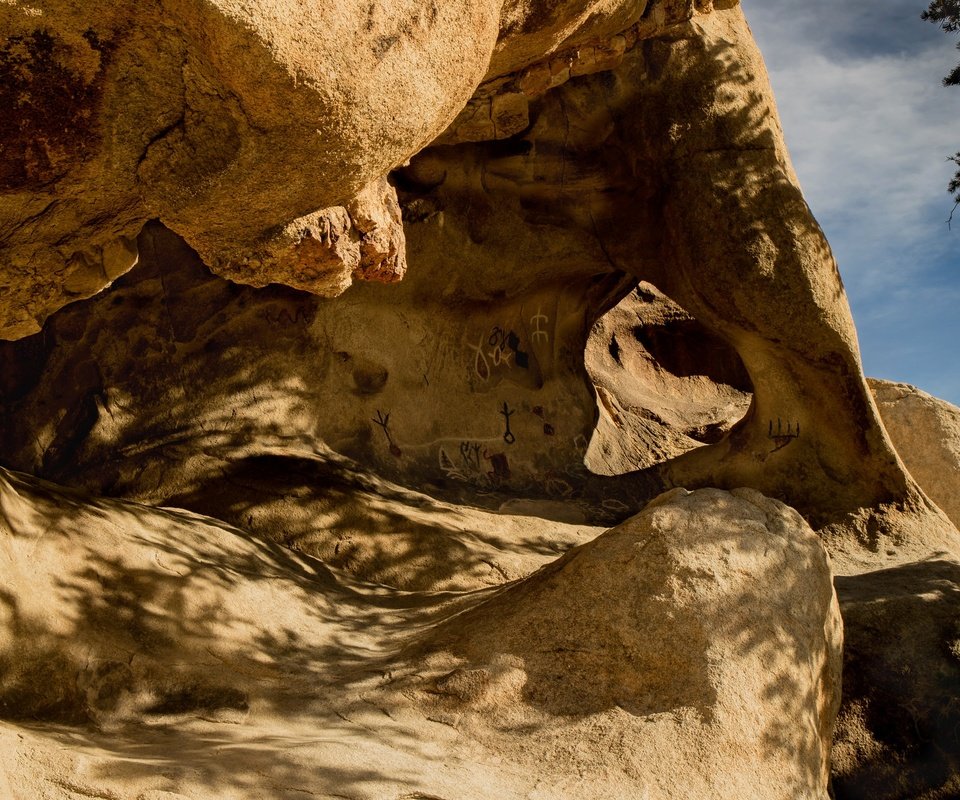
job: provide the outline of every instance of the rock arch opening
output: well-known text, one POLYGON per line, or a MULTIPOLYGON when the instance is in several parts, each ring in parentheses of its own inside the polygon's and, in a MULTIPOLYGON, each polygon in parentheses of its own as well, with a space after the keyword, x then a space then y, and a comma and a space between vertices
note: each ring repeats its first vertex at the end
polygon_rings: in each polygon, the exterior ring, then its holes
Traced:
POLYGON ((654 466, 699 446, 716 443, 745 415, 751 402, 753 387, 745 367, 735 350, 652 284, 644 281, 593 324, 583 358, 597 397, 597 421, 585 457, 585 466, 597 475, 617 475, 654 466))

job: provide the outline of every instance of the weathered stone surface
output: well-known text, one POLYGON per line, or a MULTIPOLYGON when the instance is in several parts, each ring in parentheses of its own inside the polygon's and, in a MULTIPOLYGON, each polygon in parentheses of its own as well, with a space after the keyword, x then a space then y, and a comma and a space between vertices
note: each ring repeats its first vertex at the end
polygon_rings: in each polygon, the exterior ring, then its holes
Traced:
POLYGON ((827 753, 838 696, 840 629, 826 554, 797 513, 754 492, 672 492, 631 521, 505 589, 461 595, 401 592, 349 580, 320 562, 198 515, 81 496, 5 471, 0 476, 1 544, 5 558, 0 609, 0 758, 14 796, 71 799, 76 796, 246 798, 348 793, 362 799, 406 796, 482 798, 657 796, 667 798, 826 798, 827 753))
POLYGON ((367 186, 344 206, 331 207, 291 222, 260 250, 238 262, 215 255, 207 260, 221 276, 240 283, 261 287, 271 283, 279 283, 323 297, 337 296, 347 289, 353 279, 389 283, 401 280, 406 269, 404 234, 395 190, 384 177, 367 186))
MULTIPOLYGON (((738 8, 694 16, 628 48, 614 70, 572 77, 533 101, 530 127, 508 141, 429 147, 395 176, 404 210, 409 261, 423 283, 398 294, 374 296, 330 313, 337 326, 305 335, 302 344, 340 357, 352 397, 332 400, 333 380, 298 411, 294 428, 406 480, 432 486, 463 482, 471 491, 507 489, 512 495, 588 496, 593 507, 628 513, 667 486, 750 485, 790 502, 820 524, 861 510, 901 507, 924 516, 922 499, 891 448, 861 377, 853 328, 830 252, 799 193, 781 139, 763 67, 738 8), (743 419, 716 442, 591 489, 581 463, 596 410, 582 383, 580 356, 585 328, 630 285, 624 273, 651 281, 684 306, 708 332, 729 342, 744 364, 755 394, 743 419), (392 317, 395 326, 382 330, 360 321, 371 310, 373 319, 392 317), (461 443, 489 457, 458 464, 461 443), (747 242, 728 237, 728 219, 737 230, 752 231, 747 242), (330 425, 317 430, 315 402, 330 425)), ((317 292, 331 261, 355 264, 359 249, 385 258, 388 268, 399 249, 394 216, 380 213, 380 233, 339 235, 333 245, 323 243, 317 221, 287 230, 318 276, 300 283, 317 292)), ((154 407, 185 391, 182 366, 156 382, 154 407)), ((20 432, 38 431, 35 460, 49 448, 51 427, 40 411, 20 432)), ((328 373, 322 364, 289 364, 294 352, 281 361, 311 385, 328 373)), ((306 305, 267 312, 309 326, 306 305)), ((209 376, 198 368, 190 366, 202 396, 209 376)), ((60 475, 78 474, 69 456, 48 458, 66 462, 60 475)), ((92 359, 96 363, 131 360, 120 352, 92 359)), ((117 440, 97 434, 103 457, 117 440)), ((194 359, 193 347, 182 347, 172 361, 194 359)), ((70 420, 55 424, 76 444, 70 420)), ((331 216, 346 231, 347 208, 331 216)), ((153 434, 129 432, 144 447, 153 434)), ((389 192, 382 183, 375 195, 388 204, 389 192)), ((213 321, 203 326, 208 338, 219 324, 213 321)), ((234 344, 257 335, 239 331, 234 344)))
POLYGON ((874 379, 867 379, 881 415, 884 425, 907 468, 926 493, 947 515, 956 525, 960 525, 960 409, 911 386, 874 379))
POLYGON ((960 743, 957 738, 960 710, 960 561, 933 558, 893 568, 835 580, 845 627, 843 697, 833 755, 833 786, 837 800, 931 800, 956 796, 960 789, 960 743))
POLYGON ((585 351, 585 363, 598 398, 599 416, 586 455, 586 466, 597 474, 618 475, 658 464, 703 444, 719 441, 746 413, 750 405, 752 385, 733 347, 704 329, 702 325, 650 283, 643 283, 594 324, 585 351))
MULTIPOLYGON (((450 272, 447 260, 471 275, 440 291, 445 300, 515 297, 540 285, 620 270, 656 284, 738 352, 754 385, 753 403, 740 423, 714 444, 691 451, 637 476, 635 494, 647 496, 664 486, 749 485, 787 500, 822 521, 863 508, 919 502, 917 492, 889 444, 862 380, 851 319, 830 251, 800 194, 785 151, 763 66, 738 8, 666 2, 648 7, 590 4, 576 20, 571 3, 519 4, 502 9, 500 31, 482 35, 437 76, 437 60, 455 46, 434 41, 442 30, 487 31, 492 11, 473 5, 441 14, 421 31, 415 24, 377 60, 368 54, 386 21, 360 24, 351 5, 327 26, 295 34, 281 24, 287 7, 250 5, 246 28, 237 24, 234 9, 202 5, 170 39, 156 37, 180 74, 151 95, 151 121, 171 117, 145 152, 138 111, 125 115, 137 135, 137 194, 219 270, 261 286, 274 277, 324 295, 341 291, 349 273, 390 280, 400 274, 400 239, 387 188, 379 183, 376 231, 356 227, 345 209, 313 212, 356 191, 438 132, 439 118, 452 115, 465 74, 476 75, 500 39, 491 74, 475 99, 489 103, 489 117, 471 115, 474 141, 496 132, 514 134, 508 142, 430 148, 397 177, 407 210, 411 261, 431 276, 450 272), (338 128, 342 115, 360 114, 357 98, 401 115, 382 147, 369 122, 338 128), (325 104, 317 101, 328 66, 352 58, 349 91, 325 104), (318 120, 336 129, 308 180, 303 173, 303 141, 316 142, 318 120), (402 82, 369 81, 400 58, 413 60, 402 82), (333 37, 354 25, 361 32, 356 49, 331 54, 333 37), (414 97, 431 107, 428 120, 417 101, 398 106, 401 89, 417 86, 414 97), (524 42, 535 42, 539 60, 524 64, 524 42), (579 49, 563 63, 552 56, 568 45, 579 49), (343 147, 358 154, 363 163, 343 162, 343 147), (269 51, 268 69, 247 69, 269 51), (337 193, 319 198, 334 175, 337 193), (730 229, 749 232, 747 238, 728 236, 730 229), (770 432, 777 419, 788 433, 770 432), (504 271, 522 278, 496 280, 504 271), (242 196, 243 214, 232 212, 242 196)), ((92 268, 78 265, 68 283, 84 294, 99 281, 85 276, 92 268)), ((35 23, 12 5, 7 13, 26 31, 35 23)), ((76 261, 108 274, 103 256, 76 261)), ((44 246, 37 226, 26 234, 33 248, 44 246)), ((432 447, 435 475, 448 462, 432 447)), ((74 222, 58 241, 83 234, 74 222)), ((115 105, 103 107, 103 120, 119 117, 115 105)), ((116 54, 136 53, 136 36, 116 54)), ((150 81, 166 73, 147 58, 152 65, 150 81)), ((399 20, 406 9, 390 8, 399 20)))
POLYGON ((0 131, 4 167, 0 178, 0 337, 15 338, 34 332, 50 312, 75 298, 92 295, 128 266, 102 252, 134 238, 146 219, 160 218, 189 240, 210 266, 237 277, 268 250, 274 258, 251 276, 257 284, 288 279, 331 294, 347 283, 354 266, 349 260, 337 276, 310 277, 317 253, 276 254, 290 243, 283 232, 296 220, 344 203, 432 140, 463 106, 486 71, 497 36, 499 3, 483 0, 451 4, 339 2, 322 13, 304 15, 301 4, 286 0, 120 3, 95 8, 54 0, 4 3, 0 9, 0 80, 7 110, 0 131))
POLYGON ((543 794, 550 797, 767 798, 825 798, 833 717, 839 700, 841 629, 827 558, 817 538, 796 512, 753 491, 677 490, 654 500, 641 514, 438 627, 422 646, 434 652, 418 664, 414 685, 433 716, 456 720, 457 730, 489 747, 507 747, 527 770, 545 775, 543 794))
MULTIPOLYGON (((713 4, 682 0, 658 0, 635 2, 619 0, 585 3, 574 0, 512 0, 504 5, 501 22, 501 36, 486 80, 437 142, 446 144, 503 139, 520 132, 527 126, 527 106, 530 101, 565 83, 572 77, 613 70, 621 64, 625 51, 642 39, 655 38, 669 28, 690 20, 695 14, 712 10, 713 4), (515 110, 506 121, 498 109, 510 105, 515 110)), ((738 0, 715 5, 727 8, 737 5, 738 0)))
MULTIPOLYGON (((424 253, 429 260, 459 249, 478 275, 490 273, 483 260, 495 253, 501 269, 522 265, 531 276, 550 264, 557 274, 575 257, 580 269, 618 269, 658 287, 684 307, 712 335, 728 342, 743 363, 753 388, 752 403, 737 424, 717 441, 638 472, 637 493, 655 486, 752 486, 791 503, 820 524, 866 508, 883 519, 901 508, 926 519, 925 501, 893 451, 862 377, 853 325, 833 257, 799 190, 783 142, 765 71, 738 8, 695 16, 626 47, 614 70, 572 77, 530 101, 530 127, 504 141, 431 148, 414 158, 409 169, 397 174, 403 201, 436 212, 409 220, 406 232, 412 253, 424 253)), ((532 95, 552 83, 553 69, 530 66, 532 95)), ((473 115, 474 141, 496 125, 479 125, 473 115)), ((490 90, 514 91, 514 86, 491 81, 490 90)))

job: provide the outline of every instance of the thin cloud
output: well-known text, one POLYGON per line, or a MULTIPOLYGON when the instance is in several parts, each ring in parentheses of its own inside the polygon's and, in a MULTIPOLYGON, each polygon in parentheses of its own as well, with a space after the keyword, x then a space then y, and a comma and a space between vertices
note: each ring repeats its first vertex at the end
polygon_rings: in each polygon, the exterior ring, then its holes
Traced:
POLYGON ((811 0, 799 7, 793 0, 744 0, 744 8, 769 70, 790 151, 805 194, 835 251, 858 325, 865 366, 868 373, 921 385, 960 405, 960 364, 954 345, 960 333, 960 223, 949 233, 945 223, 952 203, 945 187, 955 168, 944 159, 960 147, 960 90, 943 89, 940 78, 956 63, 955 41, 918 17, 923 5, 911 9, 900 0, 852 0, 843 4, 811 0))

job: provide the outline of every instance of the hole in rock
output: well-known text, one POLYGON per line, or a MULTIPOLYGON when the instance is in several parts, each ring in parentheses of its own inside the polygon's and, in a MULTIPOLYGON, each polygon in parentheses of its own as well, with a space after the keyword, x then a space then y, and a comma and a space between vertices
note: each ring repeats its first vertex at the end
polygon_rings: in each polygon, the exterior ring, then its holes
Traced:
POLYGON ((594 474, 615 475, 652 466, 696 447, 717 442, 744 416, 751 400, 752 386, 746 370, 735 350, 649 282, 643 282, 593 325, 585 352, 585 363, 597 396, 599 416, 584 462, 594 474))

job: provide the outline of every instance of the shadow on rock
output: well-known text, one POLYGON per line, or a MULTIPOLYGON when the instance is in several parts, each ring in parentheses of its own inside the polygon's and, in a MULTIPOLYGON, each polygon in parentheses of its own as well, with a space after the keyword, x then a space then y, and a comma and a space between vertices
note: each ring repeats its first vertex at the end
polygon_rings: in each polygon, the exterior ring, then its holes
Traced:
POLYGON ((960 562, 938 558, 874 572, 835 579, 845 627, 843 697, 833 755, 833 784, 838 800, 937 800, 960 797, 960 562))

